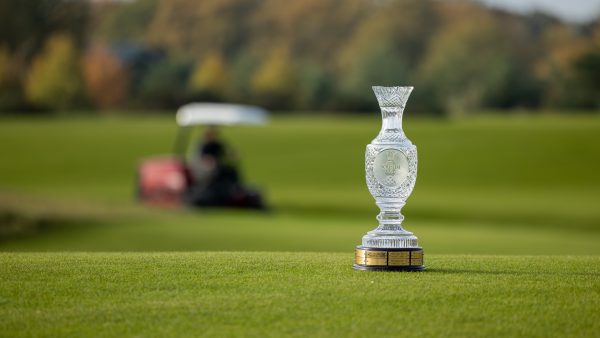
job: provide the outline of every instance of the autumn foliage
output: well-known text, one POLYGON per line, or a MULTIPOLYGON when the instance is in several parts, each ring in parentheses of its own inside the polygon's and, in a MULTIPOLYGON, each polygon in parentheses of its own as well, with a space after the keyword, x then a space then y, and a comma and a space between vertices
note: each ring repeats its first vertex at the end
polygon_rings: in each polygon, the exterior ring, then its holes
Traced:
POLYGON ((41 54, 34 59, 27 75, 25 88, 28 99, 35 104, 49 108, 63 109, 75 106, 81 100, 83 87, 80 75, 80 69, 79 56, 72 40, 67 35, 55 35, 48 40, 41 54))
POLYGON ((129 94, 130 79, 128 70, 121 60, 108 49, 104 46, 93 46, 85 55, 83 59, 84 77, 88 96, 98 107, 104 109, 117 107, 123 104, 127 98, 129 94))
POLYGON ((10 82, 0 73, 0 108, 13 106, 20 90, 25 94, 26 103, 46 108, 64 109, 84 106, 103 109, 129 107, 156 109, 173 108, 190 101, 224 101, 257 104, 276 109, 360 111, 378 108, 370 90, 371 85, 414 85, 417 89, 411 98, 411 109, 430 113, 461 116, 485 110, 514 109, 600 109, 600 18, 584 24, 566 23, 543 13, 519 14, 489 8, 478 2, 466 1, 402 0, 376 1, 354 0, 145 0, 114 2, 76 2, 61 0, 47 8, 42 21, 12 19, 10 14, 43 10, 43 0, 6 3, 10 11, 0 12, 0 71, 10 74, 10 82))

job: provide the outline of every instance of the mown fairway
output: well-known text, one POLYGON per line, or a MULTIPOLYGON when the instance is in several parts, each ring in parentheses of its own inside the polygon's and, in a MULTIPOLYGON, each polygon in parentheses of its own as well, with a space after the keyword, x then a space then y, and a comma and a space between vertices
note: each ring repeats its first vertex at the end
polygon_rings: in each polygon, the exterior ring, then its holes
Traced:
MULTIPOLYGON (((0 209, 5 229, 0 250, 111 250, 254 250, 351 252, 364 232, 375 226, 376 207, 364 184, 364 148, 379 130, 380 117, 374 112, 372 117, 299 117, 277 118, 266 128, 244 127, 225 128, 224 137, 239 151, 247 180, 264 188, 273 209, 271 213, 178 210, 158 211, 136 206, 133 201, 134 171, 140 157, 170 152, 176 129, 173 118, 150 118, 2 119, 0 123, 0 209)), ((600 119, 596 117, 513 117, 509 118, 482 118, 464 121, 405 120, 405 130, 419 149, 419 173, 416 187, 404 210, 406 227, 416 232, 428 253, 540 254, 599 254, 600 247, 600 119)))
POLYGON ((376 208, 364 185, 363 148, 379 131, 379 117, 279 117, 267 128, 227 128, 223 134, 242 156, 246 178, 263 187, 274 210, 268 213, 214 210, 152 210, 133 202, 134 170, 140 157, 169 152, 176 129, 171 118, 2 119, 0 123, 0 251, 0 320, 0 336, 176 336, 187 335, 279 337, 284 336, 463 336, 590 337, 599 333, 600 277, 600 119, 595 117, 485 118, 463 121, 406 120, 404 129, 419 149, 419 174, 416 188, 404 211, 406 228, 415 231, 425 249, 428 271, 421 273, 373 273, 352 271, 353 248, 365 232, 375 226, 376 208), (6 251, 82 251, 74 253, 10 253, 6 251))

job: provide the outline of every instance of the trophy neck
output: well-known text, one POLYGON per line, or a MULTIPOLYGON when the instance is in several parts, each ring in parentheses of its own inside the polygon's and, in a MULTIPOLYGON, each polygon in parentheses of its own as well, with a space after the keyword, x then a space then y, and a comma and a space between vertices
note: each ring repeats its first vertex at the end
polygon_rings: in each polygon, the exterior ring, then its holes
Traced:
POLYGON ((382 119, 382 132, 403 132, 402 125, 403 108, 397 107, 381 107, 382 119))
POLYGON ((396 140, 405 138, 405 137, 402 127, 402 119, 405 106, 408 99, 414 87, 398 87, 400 86, 391 87, 373 86, 373 90, 379 103, 382 115, 382 128, 377 140, 382 141, 390 139, 396 140))

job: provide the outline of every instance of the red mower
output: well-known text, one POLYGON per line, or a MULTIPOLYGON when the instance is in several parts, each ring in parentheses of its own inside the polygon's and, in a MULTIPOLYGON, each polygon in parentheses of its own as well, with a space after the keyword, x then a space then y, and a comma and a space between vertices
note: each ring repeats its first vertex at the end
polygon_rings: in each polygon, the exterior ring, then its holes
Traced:
POLYGON ((225 145, 218 138, 217 127, 236 124, 263 125, 267 123, 268 111, 258 107, 228 104, 192 103, 181 107, 177 112, 176 121, 179 126, 173 154, 143 159, 138 166, 136 187, 138 199, 143 203, 156 206, 167 207, 187 206, 202 207, 223 207, 265 209, 261 192, 247 186, 242 182, 232 155, 225 145), (192 129, 200 125, 207 126, 204 136, 196 151, 186 157, 192 129))

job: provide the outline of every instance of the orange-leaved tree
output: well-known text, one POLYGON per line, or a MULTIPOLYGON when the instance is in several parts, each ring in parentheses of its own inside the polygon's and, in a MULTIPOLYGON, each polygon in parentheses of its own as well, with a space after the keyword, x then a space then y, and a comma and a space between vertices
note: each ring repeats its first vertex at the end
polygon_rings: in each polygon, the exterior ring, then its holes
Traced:
POLYGON ((130 85, 130 77, 128 69, 119 58, 106 47, 98 45, 91 48, 86 53, 83 60, 84 76, 87 94, 97 106, 104 109, 117 107, 123 104, 128 97, 130 85))

